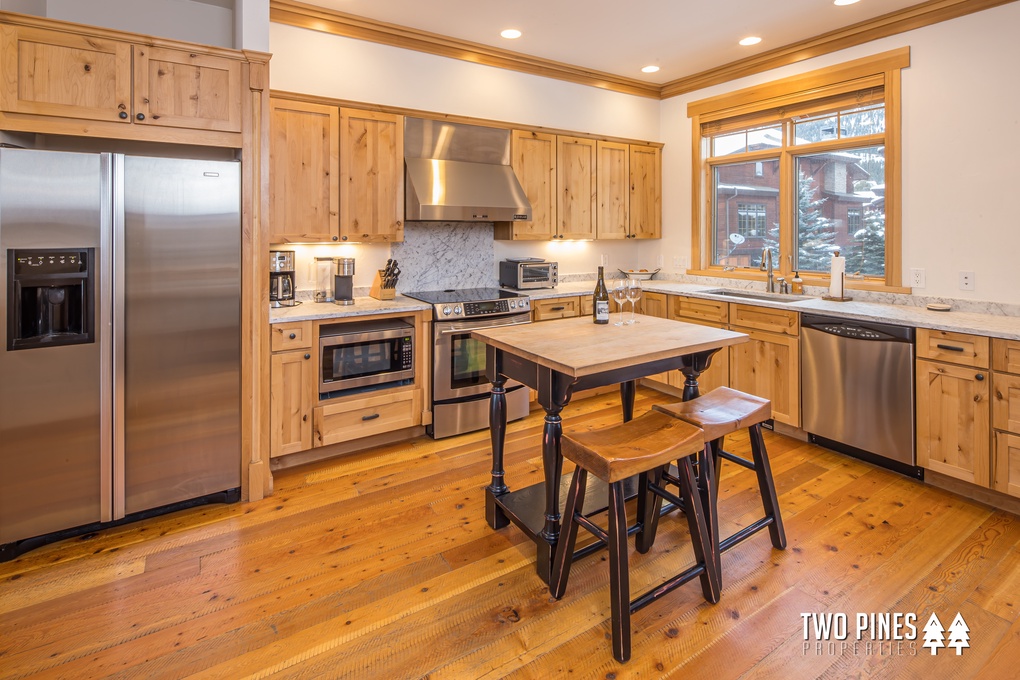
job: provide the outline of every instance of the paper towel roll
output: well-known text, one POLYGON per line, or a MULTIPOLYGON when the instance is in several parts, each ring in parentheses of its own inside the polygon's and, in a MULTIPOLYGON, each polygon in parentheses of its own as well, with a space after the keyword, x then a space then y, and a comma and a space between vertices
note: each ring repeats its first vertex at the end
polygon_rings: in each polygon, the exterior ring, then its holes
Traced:
POLYGON ((831 261, 831 275, 829 291, 829 296, 835 298, 842 298, 844 295, 844 289, 843 289, 845 269, 845 257, 834 255, 831 261))

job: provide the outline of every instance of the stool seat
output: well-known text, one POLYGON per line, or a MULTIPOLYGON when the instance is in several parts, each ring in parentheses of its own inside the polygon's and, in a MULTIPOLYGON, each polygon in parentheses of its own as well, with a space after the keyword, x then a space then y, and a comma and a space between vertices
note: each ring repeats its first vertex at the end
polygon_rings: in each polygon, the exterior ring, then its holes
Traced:
POLYGON ((616 482, 670 463, 681 457, 701 451, 704 445, 705 437, 699 428, 669 415, 652 411, 628 422, 593 431, 575 431, 564 433, 561 439, 561 451, 563 456, 606 482, 616 482))
POLYGON ((650 411, 637 418, 596 431, 576 430, 564 432, 561 438, 561 454, 576 464, 564 509, 564 526, 555 550, 550 590, 554 598, 561 599, 566 589, 579 526, 596 536, 596 544, 609 548, 611 610, 613 654, 619 662, 630 659, 630 614, 696 577, 700 578, 704 598, 711 603, 718 602, 721 583, 713 539, 694 475, 692 459, 706 448, 702 429, 663 413, 650 411), (628 529, 623 480, 638 474, 637 530, 636 545, 638 552, 645 553, 651 548, 662 499, 684 505, 696 563, 639 597, 630 600, 627 541, 628 529), (583 509, 589 472, 608 484, 608 528, 604 530, 585 515, 583 509), (661 486, 662 480, 674 460, 677 466, 677 481, 681 496, 675 496, 661 486))
POLYGON ((690 401, 653 406, 654 410, 695 425, 703 430, 705 441, 712 441, 727 435, 763 422, 771 417, 771 404, 769 400, 726 387, 719 387, 704 395, 690 401))

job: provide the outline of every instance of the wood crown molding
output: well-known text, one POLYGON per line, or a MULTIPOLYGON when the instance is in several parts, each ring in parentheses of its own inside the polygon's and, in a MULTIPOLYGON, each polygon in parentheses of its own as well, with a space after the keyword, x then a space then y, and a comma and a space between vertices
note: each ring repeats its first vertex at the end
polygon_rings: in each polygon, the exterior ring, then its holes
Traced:
POLYGON ((657 99, 666 99, 876 40, 1017 1, 1013 0, 932 0, 750 57, 659 85, 540 58, 318 7, 291 0, 270 0, 270 20, 276 23, 428 53, 580 84, 621 93, 657 99))

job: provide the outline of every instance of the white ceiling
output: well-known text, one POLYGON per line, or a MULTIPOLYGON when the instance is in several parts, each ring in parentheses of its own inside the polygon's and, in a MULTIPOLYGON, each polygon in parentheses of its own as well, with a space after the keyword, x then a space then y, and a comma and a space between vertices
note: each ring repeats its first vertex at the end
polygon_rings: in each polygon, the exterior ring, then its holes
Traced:
POLYGON ((850 6, 836 6, 829 0, 600 0, 302 0, 308 4, 428 32, 492 46, 540 58, 656 84, 662 84, 921 3, 920 0, 863 0, 850 6), (504 28, 518 28, 524 35, 516 40, 505 40, 498 35, 504 28), (754 47, 740 47, 737 40, 755 34, 764 40, 754 47), (660 65, 660 72, 644 75, 639 69, 649 64, 660 65))

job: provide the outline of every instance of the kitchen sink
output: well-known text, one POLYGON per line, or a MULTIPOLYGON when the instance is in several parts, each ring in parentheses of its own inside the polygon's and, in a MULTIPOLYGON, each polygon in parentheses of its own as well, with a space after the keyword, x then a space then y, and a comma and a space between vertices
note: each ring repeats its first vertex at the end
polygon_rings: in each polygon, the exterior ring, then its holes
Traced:
POLYGON ((728 289, 713 290, 701 291, 702 293, 744 299, 790 304, 812 299, 811 296, 802 295, 759 293, 728 289))

